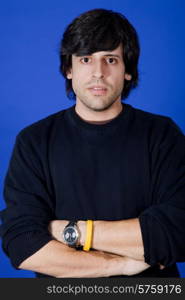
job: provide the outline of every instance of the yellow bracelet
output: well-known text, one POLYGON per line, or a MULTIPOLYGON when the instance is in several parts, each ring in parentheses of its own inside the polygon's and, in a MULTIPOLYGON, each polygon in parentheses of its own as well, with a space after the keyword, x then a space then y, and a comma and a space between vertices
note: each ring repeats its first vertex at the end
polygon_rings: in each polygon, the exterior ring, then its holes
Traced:
POLYGON ((86 223, 86 238, 85 243, 83 247, 83 250, 88 251, 89 251, 89 250, 91 247, 92 240, 93 228, 93 221, 91 220, 87 220, 86 223))

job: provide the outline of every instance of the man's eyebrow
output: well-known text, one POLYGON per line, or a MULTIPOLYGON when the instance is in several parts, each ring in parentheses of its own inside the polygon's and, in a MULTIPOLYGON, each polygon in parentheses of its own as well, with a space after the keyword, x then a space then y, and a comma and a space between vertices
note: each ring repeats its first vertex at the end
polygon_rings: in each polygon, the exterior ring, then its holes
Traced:
MULTIPOLYGON (((116 57, 121 59, 121 56, 120 55, 108 53, 109 54, 104 54, 103 56, 108 57, 112 56, 110 57, 116 57)), ((77 54, 79 55, 74 54, 74 56, 79 57, 92 56, 94 55, 92 54, 85 54, 87 55, 83 54, 85 55, 81 54, 77 54)))
POLYGON ((121 58, 120 55, 114 54, 113 54, 109 53, 111 54, 106 54, 103 56, 111 56, 121 58))

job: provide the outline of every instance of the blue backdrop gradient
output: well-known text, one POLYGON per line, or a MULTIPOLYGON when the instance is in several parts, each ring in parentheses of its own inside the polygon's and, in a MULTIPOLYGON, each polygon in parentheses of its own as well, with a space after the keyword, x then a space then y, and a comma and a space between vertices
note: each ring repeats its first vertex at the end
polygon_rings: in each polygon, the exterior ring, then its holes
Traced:
MULTIPOLYGON (((95 8, 105 8, 119 11, 125 15, 135 27, 139 35, 141 47, 141 55, 139 64, 140 78, 139 86, 129 97, 126 101, 135 107, 151 112, 170 116, 180 127, 185 134, 185 84, 184 80, 185 60, 185 1, 181 0, 162 1, 158 0, 121 0, 101 0, 87 1, 37 0, 27 1, 15 0, 8 0, 0 3, 0 20, 1 42, 0 53, 1 67, 0 80, 1 84, 0 127, 1 146, 0 157, 0 209, 4 209, 5 205, 2 194, 4 177, 6 173, 16 134, 24 127, 53 113, 73 105, 73 101, 67 99, 65 94, 64 81, 59 72, 58 48, 60 39, 65 28, 76 16, 85 11, 95 8)), ((14 269, 0 247, 0 277, 35 277, 33 272, 14 269)), ((185 263, 178 263, 181 277, 185 277, 185 263)))

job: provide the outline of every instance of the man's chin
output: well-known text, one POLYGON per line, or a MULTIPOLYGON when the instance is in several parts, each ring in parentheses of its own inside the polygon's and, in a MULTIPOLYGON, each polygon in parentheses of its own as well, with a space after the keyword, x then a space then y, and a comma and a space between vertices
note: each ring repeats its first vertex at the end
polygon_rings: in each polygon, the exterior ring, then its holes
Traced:
POLYGON ((99 112, 105 111, 111 106, 107 107, 108 106, 104 107, 91 107, 90 109, 94 111, 99 112))
POLYGON ((105 111, 111 107, 114 103, 116 101, 114 101, 107 103, 103 103, 95 105, 89 105, 89 108, 94 111, 100 112, 105 111))

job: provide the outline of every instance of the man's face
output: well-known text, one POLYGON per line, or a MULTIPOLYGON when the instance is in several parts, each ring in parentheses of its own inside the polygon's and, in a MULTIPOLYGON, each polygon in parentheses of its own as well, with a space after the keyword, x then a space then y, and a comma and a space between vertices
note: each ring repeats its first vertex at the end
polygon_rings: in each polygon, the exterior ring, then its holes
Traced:
POLYGON ((132 75, 125 73, 125 68, 122 51, 122 47, 121 45, 112 51, 104 51, 96 52, 91 55, 81 56, 72 55, 72 67, 67 76, 68 79, 72 79, 72 86, 74 91, 76 95, 76 102, 80 101, 84 105, 90 109, 96 111, 102 111, 108 108, 115 102, 121 100, 121 95, 124 84, 124 79, 130 80, 132 75))

